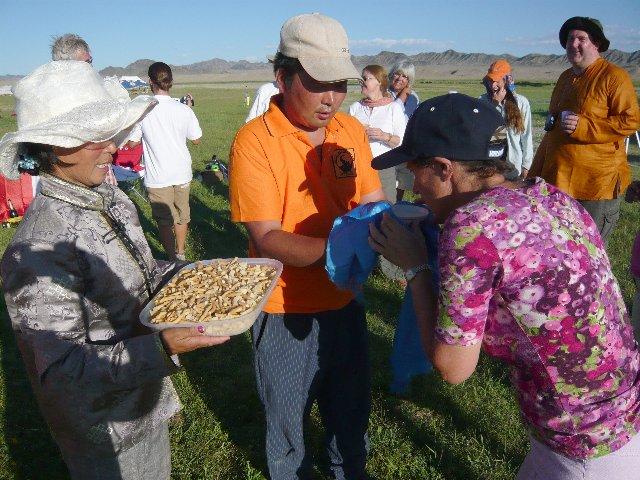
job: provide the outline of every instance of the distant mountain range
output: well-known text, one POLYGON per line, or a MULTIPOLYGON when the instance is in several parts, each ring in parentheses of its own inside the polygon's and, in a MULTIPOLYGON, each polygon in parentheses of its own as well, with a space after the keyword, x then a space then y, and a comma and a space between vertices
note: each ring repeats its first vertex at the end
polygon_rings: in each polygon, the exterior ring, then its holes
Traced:
MULTIPOLYGON (((479 53, 464 53, 451 50, 440 52, 426 52, 413 55, 387 51, 382 51, 376 55, 354 56, 352 58, 357 67, 361 68, 369 64, 376 64, 389 67, 398 61, 404 59, 411 61, 416 66, 418 79, 450 79, 481 78, 486 72, 489 65, 498 58, 506 58, 512 65, 516 76, 521 79, 542 79, 552 81, 556 79, 560 72, 569 66, 565 55, 530 54, 520 57, 507 54, 498 55, 479 53)), ((272 66, 267 62, 229 61, 217 58, 186 65, 171 65, 177 82, 228 81, 247 81, 268 80, 273 78, 272 66)), ((613 49, 602 54, 605 58, 624 68, 636 79, 640 79, 640 51, 628 52, 613 49)), ((146 79, 148 66, 156 60, 140 59, 124 67, 110 66, 99 71, 104 76, 136 75, 146 79)), ((22 77, 14 75, 0 76, 0 84, 14 84, 22 77)))
MULTIPOLYGON (((479 65, 486 68, 496 59, 505 58, 514 66, 524 66, 558 65, 566 68, 567 62, 565 55, 557 55, 531 54, 521 57, 506 54, 498 55, 479 53, 463 53, 452 50, 447 50, 439 53, 435 52, 421 53, 414 55, 406 55, 398 53, 384 51, 374 56, 353 56, 354 62, 359 65, 375 64, 390 65, 398 60, 405 58, 409 60, 417 66, 429 67, 435 65, 449 65, 453 66, 462 65, 479 65)), ((625 68, 640 69, 640 50, 631 53, 613 49, 604 53, 603 57, 625 68)))
MULTIPOLYGON (((506 58, 512 65, 514 69, 521 67, 550 67, 554 70, 567 68, 568 64, 565 55, 555 55, 531 54, 521 57, 506 54, 500 55, 477 53, 463 53, 452 50, 447 50, 443 52, 428 52, 411 55, 387 51, 382 51, 376 55, 366 56, 352 56, 354 63, 361 68, 369 64, 379 64, 387 67, 402 59, 410 60, 424 74, 428 74, 430 67, 458 67, 462 66, 487 68, 492 62, 499 58, 506 58)), ((185 65, 171 65, 175 75, 228 74, 260 70, 270 70, 270 65, 265 62, 231 61, 216 58, 206 61, 185 65)), ((634 76, 640 73, 640 50, 633 52, 625 52, 613 49, 602 54, 605 58, 628 70, 634 76)), ((143 77, 147 75, 147 69, 154 60, 148 59, 140 59, 124 67, 107 67, 99 72, 104 75, 137 75, 143 77)))

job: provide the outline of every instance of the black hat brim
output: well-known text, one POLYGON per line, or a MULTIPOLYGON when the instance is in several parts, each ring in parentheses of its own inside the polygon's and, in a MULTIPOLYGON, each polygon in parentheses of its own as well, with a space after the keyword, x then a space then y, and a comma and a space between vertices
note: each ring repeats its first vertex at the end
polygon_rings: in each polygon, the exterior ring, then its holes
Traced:
POLYGON ((372 167, 376 170, 381 170, 393 167, 398 165, 415 159, 415 155, 408 152, 401 145, 372 159, 372 167))
POLYGON ((610 45, 610 41, 605 36, 603 31, 597 24, 587 17, 572 17, 565 22, 560 29, 559 36, 560 43, 563 49, 566 49, 566 45, 569 32, 572 30, 580 30, 585 31, 591 35, 598 43, 598 51, 601 53, 607 51, 610 45))

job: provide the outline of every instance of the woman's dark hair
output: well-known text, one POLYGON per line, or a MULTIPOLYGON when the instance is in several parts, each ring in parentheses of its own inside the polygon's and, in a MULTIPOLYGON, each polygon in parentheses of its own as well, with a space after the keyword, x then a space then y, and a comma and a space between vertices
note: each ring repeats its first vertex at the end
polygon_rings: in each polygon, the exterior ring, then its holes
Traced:
POLYGON ((19 154, 26 159, 32 159, 37 165, 38 171, 41 173, 51 173, 53 165, 58 162, 58 157, 54 154, 52 146, 43 144, 25 142, 20 145, 19 154))
POLYGON ((154 84, 164 91, 168 91, 172 86, 173 81, 171 68, 166 63, 160 62, 156 62, 149 66, 148 75, 152 83, 154 84))
POLYGON ((505 99, 505 103, 506 123, 507 127, 512 129, 516 132, 520 134, 524 132, 524 120, 517 103, 516 99, 514 95, 511 91, 507 89, 505 99))
MULTIPOLYGON (((456 162, 463 166, 468 173, 472 173, 481 178, 489 178, 497 174, 503 175, 511 171, 512 167, 508 162, 501 158, 494 158, 496 159, 471 161, 458 161, 456 162)), ((422 167, 427 166, 430 162, 432 157, 419 157, 410 161, 417 167, 422 167)))
POLYGON ((474 161, 469 161, 459 162, 465 169, 468 173, 472 173, 481 178, 489 178, 497 174, 503 175, 511 171, 512 169, 511 165, 503 159, 495 158, 497 159, 474 161))
POLYGON ((285 83, 289 86, 291 82, 293 75, 302 71, 303 71, 303 67, 298 59, 290 57, 284 55, 280 52, 277 52, 274 58, 273 63, 274 75, 281 69, 283 70, 285 83))

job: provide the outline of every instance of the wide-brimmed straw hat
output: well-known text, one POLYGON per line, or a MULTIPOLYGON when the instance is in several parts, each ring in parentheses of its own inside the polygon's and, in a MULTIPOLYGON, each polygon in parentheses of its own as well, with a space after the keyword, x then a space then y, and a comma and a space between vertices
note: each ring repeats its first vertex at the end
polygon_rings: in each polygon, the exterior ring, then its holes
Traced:
POLYGON ((69 148, 77 147, 88 142, 100 142, 113 139, 120 133, 129 128, 158 102, 151 96, 139 96, 132 100, 123 91, 119 84, 110 79, 105 80, 86 62, 64 60, 51 62, 41 66, 19 81, 13 89, 16 102, 18 130, 4 135, 0 141, 0 173, 10 178, 17 178, 20 144, 27 142, 69 148))
POLYGON ((346 31, 338 21, 330 17, 317 13, 299 15, 289 19, 282 25, 278 51, 285 56, 298 59, 306 72, 314 79, 320 82, 337 82, 351 79, 360 81, 360 73, 352 63, 346 31))

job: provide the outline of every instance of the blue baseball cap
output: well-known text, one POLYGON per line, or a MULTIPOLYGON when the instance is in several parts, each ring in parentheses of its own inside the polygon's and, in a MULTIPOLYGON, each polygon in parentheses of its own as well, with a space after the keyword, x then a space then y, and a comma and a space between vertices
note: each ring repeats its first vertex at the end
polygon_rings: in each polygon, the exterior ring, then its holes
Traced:
POLYGON ((435 157, 442 157, 457 161, 478 161, 498 159, 506 160, 507 151, 506 128, 502 116, 490 102, 457 93, 452 93, 432 98, 420 104, 408 122, 403 141, 401 145, 373 159, 372 165, 374 169, 381 170, 418 158, 435 157))

